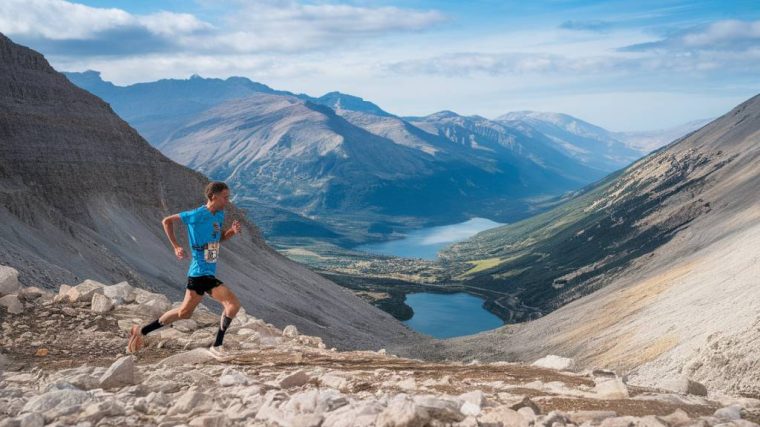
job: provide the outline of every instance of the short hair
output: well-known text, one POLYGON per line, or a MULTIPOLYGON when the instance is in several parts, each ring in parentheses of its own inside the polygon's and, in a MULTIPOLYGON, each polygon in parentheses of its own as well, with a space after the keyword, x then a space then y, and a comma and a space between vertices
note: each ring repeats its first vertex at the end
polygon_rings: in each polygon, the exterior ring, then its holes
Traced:
POLYGON ((216 194, 220 193, 225 190, 228 190, 229 188, 226 183, 219 181, 215 181, 208 184, 205 189, 205 194, 208 200, 211 200, 212 196, 216 194))

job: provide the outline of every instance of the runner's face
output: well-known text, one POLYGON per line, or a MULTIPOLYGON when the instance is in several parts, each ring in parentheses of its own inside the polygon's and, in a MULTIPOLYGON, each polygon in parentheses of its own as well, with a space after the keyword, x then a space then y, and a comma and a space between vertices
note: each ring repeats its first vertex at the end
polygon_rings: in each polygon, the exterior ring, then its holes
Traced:
POLYGON ((230 193, 228 189, 226 189, 221 192, 214 194, 212 197, 212 203, 216 209, 223 209, 229 202, 230 193))

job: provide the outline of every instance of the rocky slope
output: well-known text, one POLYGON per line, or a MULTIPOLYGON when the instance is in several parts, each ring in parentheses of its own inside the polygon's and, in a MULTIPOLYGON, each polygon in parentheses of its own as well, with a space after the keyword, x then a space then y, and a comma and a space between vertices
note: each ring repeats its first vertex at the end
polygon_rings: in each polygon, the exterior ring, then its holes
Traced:
MULTIPOLYGON (((84 277, 109 282, 125 281, 178 298, 183 294, 188 261, 178 262, 169 247, 160 222, 163 216, 199 206, 204 200, 202 192, 208 178, 170 160, 146 142, 98 98, 70 83, 65 77, 52 69, 43 56, 0 35, 0 206, 0 262, 19 269, 22 278, 48 288, 63 282, 78 283, 84 277)), ((233 206, 227 213, 228 220, 239 219, 243 224, 243 234, 224 244, 220 256, 219 276, 238 294, 246 309, 277 325, 294 324, 305 331, 323 336, 326 342, 339 347, 377 348, 396 342, 415 339, 415 335, 389 315, 369 305, 342 288, 271 250, 242 212, 233 206)), ((177 230, 183 244, 185 231, 177 230)))
POLYGON ((574 117, 565 114, 529 111, 521 111, 506 114, 495 119, 496 121, 522 130, 529 133, 536 132, 544 135, 552 141, 557 148, 583 164, 605 171, 613 171, 629 165, 649 151, 642 152, 629 146, 618 138, 611 132, 574 117))
POLYGON ((539 319, 440 344, 447 357, 473 357, 489 359, 529 359, 548 352, 575 358, 583 366, 602 364, 629 372, 631 381, 640 384, 662 384, 685 375, 729 392, 759 397, 757 309, 760 299, 757 289, 760 270, 760 96, 756 96, 701 129, 657 151, 552 210, 523 222, 485 232, 447 252, 451 259, 491 259, 491 264, 464 274, 464 282, 491 288, 501 286, 515 299, 534 306, 546 301, 555 301, 557 310, 539 319))
POLYGON ((145 139, 154 144, 162 141, 191 117, 224 101, 260 93, 275 94, 291 94, 288 92, 275 90, 265 85, 240 77, 232 77, 225 79, 203 78, 195 75, 187 79, 163 79, 155 82, 134 84, 129 86, 118 86, 102 79, 99 72, 90 70, 85 72, 64 72, 65 76, 76 85, 90 92, 109 103, 116 113, 138 131, 145 139))
POLYGON ((650 131, 614 132, 612 136, 622 141, 628 146, 639 151, 643 154, 651 152, 669 143, 702 127, 712 121, 712 118, 691 121, 674 127, 650 131))
POLYGON ((227 358, 215 360, 205 348, 211 341, 219 319, 201 305, 191 319, 181 320, 148 336, 144 350, 134 356, 123 354, 127 329, 133 322, 147 320, 146 308, 171 304, 164 297, 120 283, 109 287, 89 280, 76 287, 62 286, 57 294, 4 282, 3 289, 17 302, 10 317, 0 305, 0 344, 0 427, 59 425, 315 426, 526 426, 753 426, 760 418, 760 400, 713 394, 695 382, 685 383, 681 393, 626 385, 625 379, 606 369, 575 372, 571 360, 550 356, 529 365, 514 363, 431 363, 396 357, 381 350, 344 352, 326 348, 320 338, 300 334, 292 324, 282 330, 241 311, 226 336, 227 358))

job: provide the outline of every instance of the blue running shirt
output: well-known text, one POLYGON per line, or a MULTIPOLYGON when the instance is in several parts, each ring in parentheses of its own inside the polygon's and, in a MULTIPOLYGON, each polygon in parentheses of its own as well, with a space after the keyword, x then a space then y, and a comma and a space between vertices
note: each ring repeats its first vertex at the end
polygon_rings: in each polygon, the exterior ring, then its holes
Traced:
POLYGON ((187 276, 194 277, 210 275, 214 276, 215 274, 222 233, 222 226, 224 219, 224 212, 220 210, 213 215, 205 205, 198 208, 182 212, 179 215, 182 222, 187 226, 189 241, 191 247, 192 257, 187 276))

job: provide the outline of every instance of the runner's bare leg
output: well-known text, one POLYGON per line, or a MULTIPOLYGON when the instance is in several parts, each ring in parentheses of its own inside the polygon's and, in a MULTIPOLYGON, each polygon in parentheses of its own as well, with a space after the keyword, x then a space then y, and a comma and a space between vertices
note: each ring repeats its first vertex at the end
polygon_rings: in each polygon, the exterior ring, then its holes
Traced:
POLYGON ((154 329, 163 326, 167 325, 177 320, 190 318, 193 312, 204 296, 197 294, 195 291, 187 289, 185 294, 185 298, 180 306, 170 310, 163 314, 158 320, 158 324, 154 325, 156 322, 141 329, 136 325, 131 328, 127 351, 133 353, 139 351, 143 344, 143 336, 146 328, 154 329))
POLYGON ((167 325, 179 319, 189 319, 197 306, 202 300, 203 296, 192 290, 186 290, 184 299, 182 303, 179 307, 169 310, 160 317, 159 320, 162 325, 167 325))

